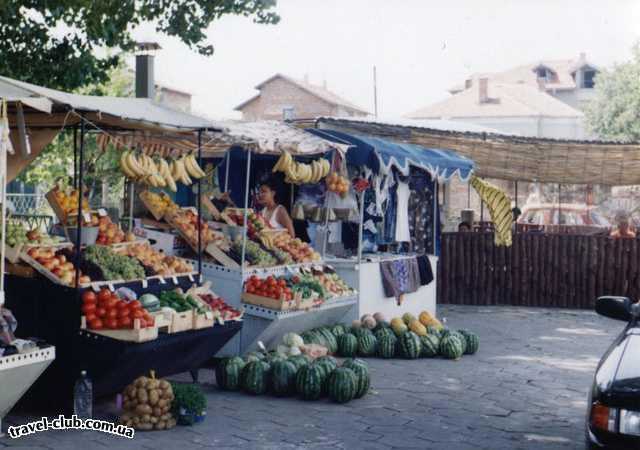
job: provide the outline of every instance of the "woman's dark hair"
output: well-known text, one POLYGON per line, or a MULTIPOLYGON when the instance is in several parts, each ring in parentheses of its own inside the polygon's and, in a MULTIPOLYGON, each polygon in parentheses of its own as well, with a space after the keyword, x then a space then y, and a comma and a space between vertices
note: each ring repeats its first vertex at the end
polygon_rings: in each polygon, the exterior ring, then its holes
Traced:
POLYGON ((269 187, 272 191, 277 192, 279 184, 275 178, 274 177, 270 177, 260 182, 260 186, 265 186, 269 187))

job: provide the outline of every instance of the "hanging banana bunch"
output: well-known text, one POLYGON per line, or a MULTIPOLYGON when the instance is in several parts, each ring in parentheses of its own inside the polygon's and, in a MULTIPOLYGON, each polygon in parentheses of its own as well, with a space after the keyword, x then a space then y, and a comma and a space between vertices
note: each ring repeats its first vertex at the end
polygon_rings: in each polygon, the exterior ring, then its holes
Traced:
POLYGON ((313 161, 309 164, 295 162, 290 154, 285 150, 272 169, 274 173, 279 171, 285 173, 285 182, 295 184, 302 184, 317 183, 329 174, 330 170, 330 166, 329 161, 323 158, 313 161))
POLYGON ((191 185, 194 179, 200 179, 206 175, 197 162, 193 154, 183 156, 169 163, 163 158, 154 158, 144 153, 140 153, 137 157, 132 150, 126 150, 122 152, 119 164, 122 171, 127 178, 158 188, 167 188, 173 192, 177 192, 177 181, 187 186, 191 185))
POLYGON ((486 204, 495 227, 495 236, 494 238, 496 246, 505 246, 510 247, 512 244, 512 238, 511 229, 513 221, 513 217, 511 209, 511 200, 502 190, 488 182, 473 175, 471 179, 471 184, 478 193, 482 201, 486 204))

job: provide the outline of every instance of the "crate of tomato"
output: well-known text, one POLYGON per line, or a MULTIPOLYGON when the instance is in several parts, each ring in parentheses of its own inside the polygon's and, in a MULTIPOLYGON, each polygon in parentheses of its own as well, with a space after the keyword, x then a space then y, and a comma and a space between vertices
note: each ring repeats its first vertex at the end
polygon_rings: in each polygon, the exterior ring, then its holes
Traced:
POLYGON ((157 339, 158 333, 153 316, 143 308, 140 302, 136 300, 128 301, 106 288, 102 288, 98 293, 88 289, 82 293, 82 313, 81 328, 93 333, 124 341, 141 342, 157 339))
POLYGON ((296 301, 293 290, 293 283, 290 278, 269 276, 263 279, 253 275, 245 281, 242 300, 246 303, 264 307, 276 310, 286 310, 293 309, 296 305, 296 301))

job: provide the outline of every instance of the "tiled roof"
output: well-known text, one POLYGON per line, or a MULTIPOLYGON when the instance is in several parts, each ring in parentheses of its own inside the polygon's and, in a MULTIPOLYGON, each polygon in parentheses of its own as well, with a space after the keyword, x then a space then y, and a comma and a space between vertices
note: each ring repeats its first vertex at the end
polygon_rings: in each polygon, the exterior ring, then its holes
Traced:
MULTIPOLYGON (((314 85, 302 80, 300 80, 278 73, 257 85, 255 88, 259 90, 265 85, 277 78, 280 78, 289 82, 332 105, 340 106, 366 114, 370 114, 370 112, 350 102, 321 86, 314 85)), ((240 110, 248 104, 258 98, 260 94, 257 94, 236 107, 235 110, 240 110)))
POLYGON ((478 117, 530 117, 534 116, 555 117, 583 117, 582 113, 538 88, 524 83, 518 84, 501 83, 490 80, 488 84, 488 93, 489 101, 480 103, 477 84, 471 88, 458 93, 445 100, 410 113, 406 117, 414 119, 448 119, 478 117))

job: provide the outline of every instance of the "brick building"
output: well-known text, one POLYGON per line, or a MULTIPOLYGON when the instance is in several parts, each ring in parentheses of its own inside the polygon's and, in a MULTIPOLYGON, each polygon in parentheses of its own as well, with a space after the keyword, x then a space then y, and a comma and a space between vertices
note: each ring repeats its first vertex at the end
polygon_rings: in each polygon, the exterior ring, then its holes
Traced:
POLYGON ((340 97, 327 89, 326 84, 322 86, 313 85, 306 80, 299 80, 280 74, 276 74, 255 87, 259 93, 237 106, 234 110, 241 111, 243 120, 253 121, 258 120, 282 120, 315 118, 321 116, 350 117, 364 117, 370 115, 369 112, 340 97))

